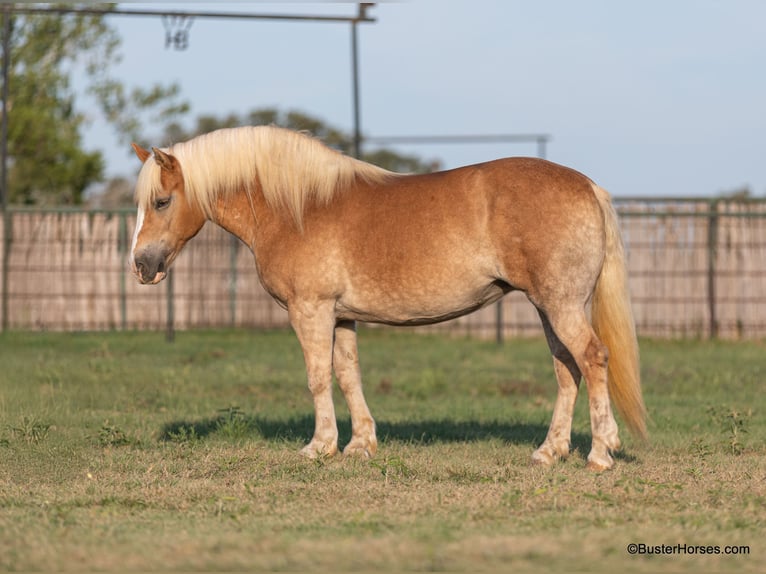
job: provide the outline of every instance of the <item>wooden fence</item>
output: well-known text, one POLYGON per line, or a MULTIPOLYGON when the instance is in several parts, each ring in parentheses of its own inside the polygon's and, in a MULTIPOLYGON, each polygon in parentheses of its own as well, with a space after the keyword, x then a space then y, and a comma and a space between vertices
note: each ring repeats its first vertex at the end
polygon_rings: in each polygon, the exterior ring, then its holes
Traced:
MULTIPOLYGON (((197 238, 191 241, 173 266, 172 280, 156 286, 139 286, 127 269, 128 250, 135 219, 133 211, 49 211, 14 209, 5 213, 0 229, 3 239, 0 261, 2 270, 0 319, 4 330, 82 330, 149 329, 215 327, 275 328, 288 325, 286 314, 260 287, 251 253, 243 244, 214 225, 208 223, 197 238)), ((638 331, 643 336, 682 337, 765 338, 766 334, 766 201, 649 199, 615 200, 621 219, 621 227, 627 250, 631 292, 638 331)), ((521 294, 513 293, 499 304, 447 323, 418 329, 445 331, 497 338, 541 333, 536 311, 521 294)))

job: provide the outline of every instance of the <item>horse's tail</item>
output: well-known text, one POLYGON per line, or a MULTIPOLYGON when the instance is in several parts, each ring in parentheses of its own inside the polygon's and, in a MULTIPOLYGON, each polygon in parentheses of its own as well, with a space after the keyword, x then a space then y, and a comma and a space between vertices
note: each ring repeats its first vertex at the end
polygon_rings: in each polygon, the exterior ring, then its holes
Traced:
POLYGON ((592 300, 592 325, 597 335, 609 350, 608 371, 608 390, 614 405, 631 433, 641 438, 646 438, 646 411, 641 391, 638 344, 628 289, 624 248, 618 227, 617 216, 606 191, 594 184, 594 191, 604 215, 605 225, 605 258, 592 300))

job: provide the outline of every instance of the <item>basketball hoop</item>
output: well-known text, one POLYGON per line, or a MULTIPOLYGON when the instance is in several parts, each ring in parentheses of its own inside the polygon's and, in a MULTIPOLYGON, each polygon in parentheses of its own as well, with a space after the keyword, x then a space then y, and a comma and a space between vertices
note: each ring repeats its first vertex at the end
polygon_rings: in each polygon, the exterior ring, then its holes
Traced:
POLYGON ((166 50, 172 46, 175 50, 182 51, 187 49, 189 45, 189 30, 193 21, 193 17, 184 15, 172 15, 164 14, 162 20, 166 31, 165 42, 166 50))

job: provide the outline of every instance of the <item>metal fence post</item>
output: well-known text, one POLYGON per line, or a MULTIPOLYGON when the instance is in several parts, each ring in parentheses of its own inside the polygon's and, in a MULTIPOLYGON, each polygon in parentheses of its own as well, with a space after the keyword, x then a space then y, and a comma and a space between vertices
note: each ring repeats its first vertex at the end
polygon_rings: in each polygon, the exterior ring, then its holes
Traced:
POLYGON ((229 287, 230 325, 232 328, 236 326, 237 294, 237 285, 238 275, 237 260, 239 244, 238 238, 232 234, 230 234, 230 264, 229 287))
POLYGON ((3 257, 2 270, 2 300, 0 304, 2 316, 2 331, 7 332, 9 325, 8 308, 9 260, 11 237, 11 230, 12 222, 8 207, 9 200, 8 179, 8 117, 10 49, 12 28, 11 23, 10 8, 7 4, 3 7, 2 64, 2 99, 0 113, 0 207, 3 213, 3 224, 2 253, 3 257))
POLYGON ((708 249, 707 274, 707 291, 709 314, 709 328, 710 336, 713 340, 718 337, 718 325, 716 303, 716 265, 718 241, 718 227, 719 219, 718 214, 719 200, 713 199, 709 203, 707 245, 708 249))
POLYGON ((496 315, 495 313, 496 323, 496 343, 501 344, 504 342, 504 332, 503 309, 503 300, 499 299, 495 305, 496 315))
POLYGON ((0 304, 2 316, 2 331, 5 332, 9 330, 9 282, 10 264, 9 260, 10 256, 10 249, 12 238, 12 218, 9 210, 6 206, 3 211, 2 258, 2 300, 0 304))
POLYGON ((121 263, 119 275, 120 319, 120 324, 123 331, 127 329, 127 290, 126 279, 127 265, 126 261, 127 255, 127 225, 125 213, 118 213, 118 255, 121 263))
POLYGON ((174 318, 175 320, 174 303, 174 273, 172 269, 168 271, 166 279, 166 302, 167 306, 166 329, 166 341, 170 343, 174 342, 175 337, 174 318))

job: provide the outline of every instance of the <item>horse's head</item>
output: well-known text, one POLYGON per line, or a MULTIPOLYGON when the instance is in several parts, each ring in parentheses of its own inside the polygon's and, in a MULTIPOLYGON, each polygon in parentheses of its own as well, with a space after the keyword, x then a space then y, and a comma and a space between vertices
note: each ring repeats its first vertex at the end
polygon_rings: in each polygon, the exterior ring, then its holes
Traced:
POLYGON ((139 175, 136 191, 138 207, 136 226, 133 236, 130 257, 130 265, 133 272, 142 284, 155 284, 164 279, 170 266, 187 241, 196 235, 206 221, 205 215, 200 208, 187 200, 184 187, 184 180, 181 165, 175 157, 156 148, 152 148, 155 155, 133 143, 133 148, 144 165, 139 175))

